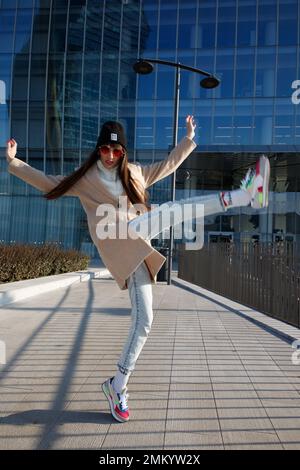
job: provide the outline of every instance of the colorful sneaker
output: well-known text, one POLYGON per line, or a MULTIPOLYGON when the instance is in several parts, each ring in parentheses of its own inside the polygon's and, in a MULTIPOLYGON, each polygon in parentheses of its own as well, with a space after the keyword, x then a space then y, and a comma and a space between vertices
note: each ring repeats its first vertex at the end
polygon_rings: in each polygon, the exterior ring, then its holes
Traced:
POLYGON ((262 155, 256 163, 256 168, 250 168, 244 178, 241 182, 240 188, 243 189, 249 193, 251 198, 251 206, 254 208, 263 208, 268 206, 269 179, 270 175, 270 164, 268 159, 266 156, 262 155))
POLYGON ((129 421, 129 409, 127 399, 129 396, 126 386, 122 391, 122 393, 118 393, 113 389, 112 382, 115 377, 111 377, 111 378, 105 381, 102 385, 102 389, 107 399, 108 399, 112 415, 116 420, 120 422, 124 422, 129 421))

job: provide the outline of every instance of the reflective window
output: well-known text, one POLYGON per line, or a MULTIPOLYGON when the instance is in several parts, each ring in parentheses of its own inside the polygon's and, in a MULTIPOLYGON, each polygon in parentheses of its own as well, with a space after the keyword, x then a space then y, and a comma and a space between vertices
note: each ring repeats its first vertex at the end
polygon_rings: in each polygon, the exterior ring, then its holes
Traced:
POLYGON ((68 51, 83 51, 83 34, 84 30, 85 10, 82 6, 78 7, 71 5, 70 4, 69 18, 67 47, 68 51))
POLYGON ((275 71, 276 57, 275 53, 272 49, 266 48, 259 48, 257 51, 256 81, 256 96, 259 97, 270 96, 274 96, 275 90, 275 71))
POLYGON ((216 38, 216 9, 214 5, 215 1, 205 3, 199 2, 199 12, 198 31, 197 46, 199 49, 204 48, 210 48, 214 47, 216 38))
POLYGON ((227 49, 219 49, 217 52, 217 57, 216 68, 217 74, 221 81, 220 85, 214 89, 216 99, 217 98, 228 98, 233 96, 233 81, 234 55, 234 51, 226 48, 227 49))
MULTIPOLYGON (((197 51, 196 63, 196 67, 200 69, 200 70, 204 70, 210 73, 214 73, 214 50, 208 49, 206 50, 201 50, 197 51)), ((203 88, 199 86, 194 91, 194 97, 197 98, 210 98, 214 95, 212 95, 212 90, 206 89, 203 88)), ((203 76, 199 75, 199 79, 205 78, 203 76)))
POLYGON ((141 51, 147 50, 156 49, 157 44, 158 26, 158 14, 159 10, 158 5, 158 0, 151 0, 146 1, 144 0, 142 8, 141 25, 141 51))
POLYGON ((30 88, 30 100, 36 101, 45 100, 46 74, 46 55, 32 55, 31 60, 31 65, 30 88))
POLYGON ((168 66, 159 65, 157 72, 157 99, 162 100, 173 99, 174 95, 175 68, 168 66))
POLYGON ((167 9, 161 9, 160 15, 159 34, 159 49, 172 48, 176 45, 176 33, 177 11, 175 8, 171 10, 171 7, 167 7, 167 9))
POLYGON ((11 135, 15 136, 18 143, 19 147, 25 147, 27 144, 26 132, 27 112, 27 103, 23 101, 16 101, 12 103, 12 126, 11 135))
POLYGON ((0 22, 1 40, 2 43, 2 37, 3 33, 12 32, 14 31, 15 14, 15 10, 11 9, 4 10, 2 6, 2 8, 0 11, 0 22))
POLYGON ((67 11, 65 8, 54 8, 52 12, 51 23, 50 47, 50 52, 64 52, 65 50, 66 31, 67 11))
POLYGON ((30 118, 29 119, 29 147, 34 148, 40 148, 40 149, 44 148, 44 102, 33 102, 33 100, 30 104, 29 113, 30 118))
POLYGON ((181 4, 179 8, 179 20, 178 41, 178 48, 187 49, 196 47, 195 46, 196 22, 195 5, 186 3, 188 4, 181 4))
POLYGON ((118 53, 120 40, 120 31, 121 25, 120 21, 121 15, 121 3, 111 2, 106 2, 104 22, 103 41, 103 50, 107 52, 112 51, 116 54, 118 53), (118 21, 115 20, 118 18, 118 21))
POLYGON ((267 5, 265 5, 258 1, 258 46, 271 45, 275 45, 277 41, 276 37, 277 7, 276 2, 272 2, 267 5))
POLYGON ((13 44, 13 33, 1 33, 0 49, 0 53, 10 53, 12 52, 13 44))
POLYGON ((259 145, 268 145, 272 144, 273 122, 274 117, 273 114, 273 99, 261 99, 255 101, 255 106, 254 115, 255 119, 254 124, 254 144, 259 145))
POLYGON ((215 103, 214 117, 213 124, 213 143, 220 145, 227 145, 233 143, 233 121, 232 123, 233 115, 233 105, 231 100, 217 100, 215 103))
POLYGON ((254 46, 256 43, 256 4, 250 5, 243 5, 243 3, 239 3, 238 12, 238 19, 237 42, 237 46, 254 46))
POLYGON ((238 99, 235 101, 234 118, 233 124, 234 128, 234 144, 241 145, 251 145, 252 141, 252 130, 253 126, 252 122, 253 108, 253 101, 249 99, 238 99))
POLYGON ((35 9, 35 15, 33 28, 32 47, 32 53, 46 53, 47 51, 48 36, 49 16, 49 9, 35 9))
POLYGON ((6 142, 8 139, 8 126, 9 122, 8 109, 6 105, 0 104, 0 146, 2 147, 6 147, 6 142))
POLYGON ((285 98, 277 98, 275 104, 275 110, 274 139, 274 144, 282 144, 291 145, 294 140, 294 125, 295 119, 294 115, 295 109, 291 103, 290 99, 285 98))
POLYGON ((279 18, 278 35, 279 33, 278 41, 279 45, 295 45, 297 42, 298 4, 298 0, 288 0, 283 3, 279 3, 279 18))
POLYGON ((212 113, 213 101, 210 99, 201 99, 196 101, 195 106, 195 115, 197 118, 196 137, 196 141, 199 142, 199 145, 209 145, 212 139, 211 135, 212 117, 212 113))
POLYGON ((254 94, 254 82, 255 56, 255 52, 254 48, 242 48, 237 50, 236 65, 235 88, 235 97, 252 97, 254 94))
POLYGON ((296 70, 296 59, 295 61, 296 53, 296 47, 281 47, 278 49, 277 70, 277 79, 276 96, 291 96, 292 92, 294 91, 291 87, 292 82, 297 79, 296 70))
POLYGON ((217 44, 219 48, 226 47, 230 47, 234 46, 235 42, 236 22, 236 8, 229 6, 220 6, 218 10, 217 38, 217 44))
POLYGON ((27 87, 28 79, 29 55, 23 55, 19 54, 15 59, 13 67, 13 100, 27 100, 27 87))

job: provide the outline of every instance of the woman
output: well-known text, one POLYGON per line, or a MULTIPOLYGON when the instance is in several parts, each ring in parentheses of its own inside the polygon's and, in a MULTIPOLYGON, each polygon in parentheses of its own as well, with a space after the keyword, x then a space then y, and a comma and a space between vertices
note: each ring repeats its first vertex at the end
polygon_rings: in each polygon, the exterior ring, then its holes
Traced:
MULTIPOLYGON (((109 121, 103 124, 95 149, 81 166, 67 177, 60 175, 46 175, 41 171, 35 169, 16 157, 17 143, 13 138, 8 142, 6 152, 9 172, 45 193, 43 197, 53 199, 66 195, 78 197, 86 213, 90 235, 104 263, 122 290, 128 288, 132 307, 131 315, 132 319, 130 331, 117 364, 117 373, 102 384, 103 391, 108 400, 113 417, 121 423, 129 420, 127 384, 138 358, 150 332, 153 319, 152 302, 152 283, 156 284, 156 276, 166 259, 151 246, 151 239, 166 227, 155 224, 149 229, 149 220, 153 214, 156 223, 159 219, 160 208, 150 211, 148 187, 174 172, 196 147, 194 140, 196 126, 192 115, 187 115, 186 120, 186 135, 164 160, 148 165, 141 165, 128 162, 125 133, 121 124, 115 121, 109 121), (106 227, 118 229, 125 220, 129 235, 124 239, 119 234, 107 238, 98 236, 106 227), (116 218, 112 224, 107 224, 107 218, 103 217, 99 220, 99 209, 108 205, 114 209, 116 218), (126 206, 119 202, 125 197, 126 206)), ((262 155, 256 165, 256 170, 249 169, 238 190, 217 193, 175 202, 181 204, 192 202, 194 207, 201 202, 204 206, 204 215, 224 212, 232 207, 252 205, 255 209, 268 206, 269 160, 262 155)), ((172 208, 173 203, 169 202, 167 207, 172 208)))

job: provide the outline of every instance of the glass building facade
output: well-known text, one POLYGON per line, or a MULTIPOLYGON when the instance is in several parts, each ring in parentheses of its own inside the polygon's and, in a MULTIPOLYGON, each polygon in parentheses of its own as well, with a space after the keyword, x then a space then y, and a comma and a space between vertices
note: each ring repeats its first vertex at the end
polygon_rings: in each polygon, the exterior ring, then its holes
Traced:
MULTIPOLYGON (((220 87, 207 91, 199 86, 201 76, 187 71, 181 71, 179 122, 179 139, 185 134, 185 115, 193 114, 197 123, 196 136, 197 148, 176 172, 176 199, 237 187, 249 164, 253 164, 261 153, 268 155, 271 163, 270 203, 267 209, 255 211, 247 207, 229 211, 224 215, 211 216, 206 219, 206 235, 210 241, 221 235, 235 240, 252 239, 270 240, 280 239, 297 240, 300 235, 300 94, 299 45, 300 1, 293 0, 0 0, 0 185, 0 239, 5 242, 42 243, 46 241, 58 241, 64 246, 96 254, 88 233, 85 215, 77 198, 65 197, 47 202, 38 191, 7 172, 5 149, 7 138, 12 137, 18 142, 18 157, 48 174, 71 174, 93 150, 102 123, 110 118, 123 122, 128 137, 130 160, 146 163, 165 158, 172 147, 175 69, 158 64, 151 75, 136 75, 131 67, 139 57, 164 59, 204 69, 217 75, 221 81, 220 87)), ((150 191, 152 203, 161 203, 172 198, 171 176, 154 185, 150 191)))

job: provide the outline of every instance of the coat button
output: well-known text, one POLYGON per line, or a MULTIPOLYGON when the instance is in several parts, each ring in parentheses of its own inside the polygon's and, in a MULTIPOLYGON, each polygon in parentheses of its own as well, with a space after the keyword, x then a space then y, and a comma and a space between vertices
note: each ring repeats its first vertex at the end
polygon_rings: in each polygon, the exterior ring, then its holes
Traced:
POLYGON ((136 215, 140 215, 140 211, 138 210, 136 213, 136 215))

